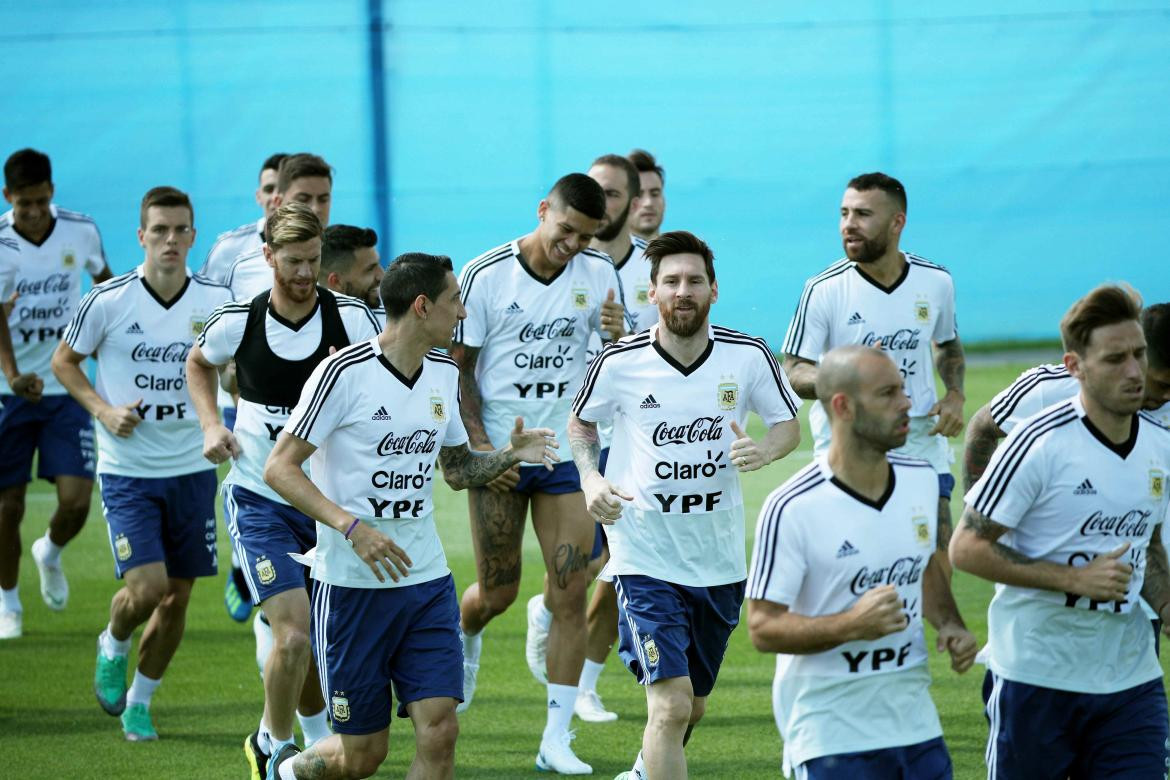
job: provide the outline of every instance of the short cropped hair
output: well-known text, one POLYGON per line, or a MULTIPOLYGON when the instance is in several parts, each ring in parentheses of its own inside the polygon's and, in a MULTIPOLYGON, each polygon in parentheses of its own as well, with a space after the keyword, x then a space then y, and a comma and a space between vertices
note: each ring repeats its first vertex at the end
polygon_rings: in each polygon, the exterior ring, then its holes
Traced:
POLYGON ((15 152, 7 158, 4 167, 5 186, 10 191, 16 190, 45 183, 51 183, 52 179, 51 161, 47 155, 39 151, 29 148, 25 148, 15 152))
POLYGON ((880 172, 872 172, 856 176, 848 182, 847 188, 859 191, 868 191, 876 189, 884 192, 897 203, 904 214, 907 210, 907 195, 904 187, 897 179, 880 172))
POLYGON ((261 174, 266 170, 279 171, 279 168, 283 160, 290 156, 286 153, 274 153, 265 159, 260 170, 261 174))
POLYGON ((680 254, 696 254, 703 258, 709 283, 714 283, 716 278, 713 262, 713 254, 707 243, 690 232, 681 230, 664 233, 649 242, 644 252, 645 257, 651 261, 650 276, 651 281, 656 283, 659 266, 662 259, 668 256, 680 254))
POLYGON ((664 184, 665 178, 664 168, 657 161, 653 154, 648 151, 641 149, 634 149, 626 156, 640 173, 644 173, 653 172, 657 174, 664 184))
POLYGON ((557 205, 570 207, 595 220, 600 220, 605 217, 606 197, 603 189, 595 180, 582 173, 570 173, 560 178, 549 192, 546 199, 551 202, 555 201, 557 205))
POLYGON ((625 172, 628 180, 628 195, 632 198, 640 194, 641 187, 638 169, 626 158, 616 154, 605 154, 594 160, 591 166, 608 166, 625 172))
POLYGON ((1141 302, 1134 290, 1117 285, 1101 285, 1074 303, 1061 320, 1060 329, 1063 346, 1066 351, 1084 355, 1091 339, 1092 332, 1099 328, 1127 321, 1141 321, 1141 302))
POLYGON ((319 156, 307 153, 288 154, 278 165, 277 192, 282 193, 287 192, 293 181, 300 178, 309 177, 323 177, 329 179, 332 183, 332 169, 324 159, 319 156))
POLYGON ((1147 343, 1148 364, 1155 369, 1163 369, 1170 368, 1170 303, 1157 303, 1144 308, 1141 315, 1141 322, 1147 343))
POLYGON ((151 189, 145 194, 141 202, 140 211, 140 227, 145 229, 147 222, 147 212, 150 207, 184 207, 188 209, 192 225, 194 225, 193 207, 188 195, 174 187, 166 186, 159 186, 151 189))
POLYGON ((273 252, 286 245, 323 237, 323 228, 317 215, 305 204, 293 202, 279 206, 266 221, 264 236, 265 242, 273 252))
POLYGON ((387 320, 398 320, 409 311, 413 303, 420 294, 433 301, 438 299, 446 287, 447 273, 453 271, 451 257, 412 252, 400 255, 388 265, 379 287, 380 296, 387 315, 387 320))
POLYGON ((349 270, 355 259, 355 250, 375 247, 378 239, 377 234, 373 229, 337 224, 325 228, 323 239, 321 269, 323 275, 331 272, 344 273, 349 270))

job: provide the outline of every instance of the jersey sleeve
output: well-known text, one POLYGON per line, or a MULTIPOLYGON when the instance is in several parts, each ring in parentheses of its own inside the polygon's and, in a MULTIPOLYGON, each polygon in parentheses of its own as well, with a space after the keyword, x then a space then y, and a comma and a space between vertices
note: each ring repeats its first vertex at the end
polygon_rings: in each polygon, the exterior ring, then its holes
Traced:
POLYGON ((623 317, 627 334, 634 332, 635 323, 632 316, 626 305, 622 283, 616 268, 611 261, 604 263, 603 273, 599 275, 598 304, 591 313, 590 324, 592 331, 598 333, 603 340, 612 340, 612 335, 601 329, 601 305, 608 300, 608 293, 611 288, 614 292, 614 302, 623 306, 623 317))
POLYGON ((988 406, 993 421, 1000 430, 1007 434, 1023 421, 1037 414, 1053 402, 1045 392, 1046 386, 1055 382, 1045 378, 1043 367, 1038 367, 1024 372, 1010 385, 995 396, 988 406))
POLYGON ((939 314, 936 320, 932 337, 935 343, 943 344, 954 340, 958 335, 955 308, 955 297, 953 279, 949 274, 942 273, 943 280, 940 286, 939 314))
POLYGON ((806 554, 797 523, 791 516, 791 503, 784 500, 783 494, 766 502, 759 515, 756 528, 755 539, 747 586, 748 598, 786 605, 792 605, 801 591, 807 572, 806 554))
POLYGON ((107 260, 99 230, 95 222, 90 225, 92 229, 84 259, 84 267, 91 276, 95 276, 107 267, 107 260))
POLYGON ((748 408, 758 414, 769 427, 795 418, 802 402, 791 386, 785 373, 765 343, 761 341, 759 358, 752 384, 749 389, 748 408))
POLYGON ((828 348, 830 316, 828 301, 822 286, 815 285, 810 279, 806 284, 795 313, 790 323, 783 347, 784 354, 790 357, 796 357, 817 362, 828 348))
POLYGON ((349 377, 343 371, 348 362, 338 359, 347 353, 336 353, 320 363, 313 371, 303 387, 300 397, 285 426, 286 431, 319 448, 332 432, 340 426, 352 405, 348 400, 349 377))
POLYGON ((196 342, 205 359, 216 366, 222 366, 232 360, 242 340, 248 313, 247 308, 239 305, 228 303, 217 308, 208 319, 196 342))
POLYGON ((232 243, 221 235, 209 251, 198 274, 222 284, 226 284, 229 269, 234 258, 227 249, 232 243))
POLYGON ((995 451, 985 473, 968 492, 965 497, 967 505, 980 514, 998 524, 1010 528, 1016 528, 1028 510, 1040 496, 1047 478, 1043 454, 1046 437, 1030 424, 1016 428, 995 451))
POLYGON ((7 300, 11 295, 15 287, 20 255, 18 245, 14 242, 9 243, 8 239, 0 238, 0 300, 7 300))
POLYGON ((347 301, 339 306, 339 311, 350 343, 353 344, 368 340, 376 336, 380 332, 380 328, 372 311, 363 302, 355 300, 351 303, 347 301))
POLYGON ((102 288, 98 286, 90 290, 81 301, 76 312, 66 328, 63 340, 75 352, 85 355, 92 355, 97 352, 105 337, 108 317, 105 304, 105 299, 101 296, 102 288))
POLYGON ((486 340, 489 326, 488 318, 489 314, 490 292, 486 288, 490 283, 490 274, 472 274, 468 271, 475 264, 471 263, 462 270, 459 280, 462 300, 466 313, 466 318, 457 324, 456 329, 455 341, 471 348, 481 348, 486 340))
POLYGON ((612 347, 606 347, 590 364, 581 387, 574 399, 572 407, 573 414, 585 422, 607 422, 612 420, 617 407, 617 402, 613 390, 613 359, 616 355, 612 347))

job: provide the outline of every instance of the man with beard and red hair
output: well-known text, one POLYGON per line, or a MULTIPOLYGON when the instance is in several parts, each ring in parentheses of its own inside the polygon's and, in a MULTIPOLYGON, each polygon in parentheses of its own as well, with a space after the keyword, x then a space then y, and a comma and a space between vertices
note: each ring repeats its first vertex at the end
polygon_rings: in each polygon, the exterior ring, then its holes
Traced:
MULTIPOLYGON (((911 403, 909 437, 894 453, 927 460, 938 474, 939 488, 937 548, 946 551, 951 535, 950 495, 955 483, 949 467, 953 457, 945 438, 959 435, 963 426, 965 360, 956 325, 953 281, 946 268, 898 248, 906 220, 906 192, 901 182, 880 172, 858 175, 849 182, 840 206, 840 231, 846 256, 807 281, 784 342, 784 367, 798 395, 815 401, 819 358, 833 348, 856 343, 886 350, 901 372, 911 403), (931 362, 947 391, 942 399, 937 398, 931 362)), ((828 452, 830 428, 825 410, 819 402, 809 412, 817 457, 828 452)))
POLYGON ((574 401, 567 431, 591 518, 605 525, 611 556, 602 576, 612 576, 619 606, 619 655, 647 691, 648 717, 641 754, 627 776, 686 778, 685 744, 703 713, 744 599, 746 575, 744 507, 737 472, 754 471, 790 453, 799 442, 798 399, 764 340, 708 323, 709 312, 718 295, 711 249, 689 232, 674 231, 653 240, 645 250, 651 264, 649 297, 659 309, 659 323, 606 348, 592 364, 574 401), (600 473, 598 423, 619 419, 604 476, 600 473), (759 442, 745 435, 748 413, 755 411, 769 429, 759 442))

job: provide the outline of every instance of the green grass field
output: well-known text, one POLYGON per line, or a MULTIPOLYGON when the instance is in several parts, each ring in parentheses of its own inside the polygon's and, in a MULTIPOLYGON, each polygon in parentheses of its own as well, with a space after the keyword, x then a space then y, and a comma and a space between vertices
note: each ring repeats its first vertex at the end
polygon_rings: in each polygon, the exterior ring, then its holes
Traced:
MULTIPOLYGON (((23 639, 0 642, 0 778, 245 778, 242 739, 257 725, 263 705, 250 626, 231 622, 222 605, 222 590, 229 554, 224 530, 220 535, 221 576, 197 584, 190 609, 186 637, 151 707, 161 738, 157 743, 131 744, 123 741, 118 720, 102 713, 91 694, 95 639, 108 620, 108 601, 117 588, 97 494, 86 529, 63 555, 73 594, 66 612, 53 613, 42 604, 28 547, 44 531, 55 502, 49 486, 42 482, 31 486, 24 527, 21 594, 25 609, 23 639)), ((541 566, 532 534, 526 540, 522 594, 516 605, 487 628, 476 702, 461 719, 456 775, 471 778, 516 778, 536 775, 533 763, 544 721, 544 689, 531 678, 524 661, 525 600, 539 589, 541 566)), ((774 658, 755 652, 742 625, 734 634, 704 721, 697 729, 687 751, 693 778, 759 778, 779 776, 780 745, 770 709, 774 658)), ((629 768, 639 748, 645 713, 644 693, 613 655, 598 685, 606 705, 621 715, 611 724, 576 724, 576 753, 594 767, 596 777, 610 777, 629 768)), ((959 779, 984 776, 982 753, 986 730, 980 697, 981 666, 959 678, 951 672, 944 656, 932 657, 933 691, 959 779)), ((436 500, 441 533, 460 592, 475 576, 464 499, 436 481, 436 500)), ((797 454, 743 479, 750 539, 756 513, 766 494, 809 460, 811 441, 806 431, 797 454)), ((1014 378, 1025 365, 971 367, 967 381, 967 416, 1014 378)), ((992 586, 959 573, 954 580, 958 601, 970 628, 985 640, 985 610, 992 586)), ((408 721, 392 724, 390 754, 377 777, 403 777, 413 755, 413 734, 408 721)))

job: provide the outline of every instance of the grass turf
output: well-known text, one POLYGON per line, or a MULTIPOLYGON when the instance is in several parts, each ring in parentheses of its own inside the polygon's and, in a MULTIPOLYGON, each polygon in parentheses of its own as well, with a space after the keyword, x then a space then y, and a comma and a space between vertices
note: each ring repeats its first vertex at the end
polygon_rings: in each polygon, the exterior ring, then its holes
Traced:
MULTIPOLYGON (((92 692, 95 639, 108 620, 108 601, 117 588, 97 492, 88 525, 62 556, 72 591, 67 611, 51 613, 41 601, 28 547, 44 530, 55 505, 51 486, 39 481, 30 487, 24 526, 21 594, 25 610, 23 639, 0 642, 0 776, 24 779, 58 777, 150 778, 246 778, 242 743, 259 721, 263 701, 250 626, 230 621, 221 602, 229 555, 225 531, 220 532, 221 574, 196 584, 184 640, 154 699, 152 710, 161 739, 156 743, 124 743, 119 722, 100 711, 92 692)), ((476 702, 460 720, 456 775, 461 778, 509 778, 531 776, 544 718, 544 688, 533 680, 524 662, 525 600, 540 588, 541 566, 533 534, 526 535, 521 595, 516 604, 487 628, 476 702)), ((761 778, 778 776, 781 748, 770 709, 774 658, 755 652, 742 625, 733 635, 706 716, 686 749, 693 778, 761 778)), ((645 714, 644 694, 613 653, 598 686, 606 705, 621 715, 615 723, 576 724, 575 752, 605 778, 629 768, 640 746, 645 714)), ((986 732, 980 696, 982 666, 961 677, 952 673, 945 657, 932 654, 933 692, 958 778, 984 777, 982 753, 986 732)), ((460 593, 475 576, 464 496, 451 493, 439 479, 435 498, 441 533, 460 593)), ((743 477, 749 544, 757 511, 767 493, 808 461, 812 444, 806 428, 799 450, 780 463, 743 477)), ((959 573, 953 581, 958 602, 969 625, 981 641, 986 637, 986 608, 992 585, 959 573)), ((968 416, 1027 366, 1016 364, 970 368, 967 379, 968 416)), ((390 754, 376 777, 404 777, 414 752, 410 721, 396 721, 391 725, 390 754)), ((962 502, 958 494, 951 507, 956 517, 962 502)), ((756 419, 752 435, 762 432, 756 419)))

